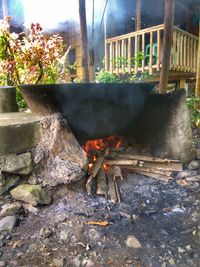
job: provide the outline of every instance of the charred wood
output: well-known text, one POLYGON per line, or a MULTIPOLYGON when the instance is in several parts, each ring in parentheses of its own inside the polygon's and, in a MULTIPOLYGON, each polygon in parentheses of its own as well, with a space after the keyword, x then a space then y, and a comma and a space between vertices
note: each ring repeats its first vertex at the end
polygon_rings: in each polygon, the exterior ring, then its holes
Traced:
POLYGON ((109 151, 109 149, 106 149, 102 155, 98 157, 94 163, 94 164, 91 170, 90 169, 90 173, 86 184, 86 189, 89 195, 90 194, 91 194, 92 183, 94 178, 96 177, 101 167, 102 167, 105 156, 108 155, 109 151))

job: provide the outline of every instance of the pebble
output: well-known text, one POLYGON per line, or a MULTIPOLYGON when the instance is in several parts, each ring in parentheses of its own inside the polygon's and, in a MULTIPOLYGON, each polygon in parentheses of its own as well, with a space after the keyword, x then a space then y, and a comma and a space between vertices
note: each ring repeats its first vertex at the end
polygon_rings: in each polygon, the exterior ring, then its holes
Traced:
POLYGON ((137 249, 142 247, 142 246, 139 241, 135 236, 131 235, 129 236, 128 236, 125 242, 127 247, 132 248, 133 248, 137 249))
POLYGON ((178 247, 178 252, 182 254, 186 252, 186 250, 180 247, 178 247))
POLYGON ((64 265, 64 258, 60 258, 62 259, 53 259, 54 264, 58 267, 63 267, 64 265))

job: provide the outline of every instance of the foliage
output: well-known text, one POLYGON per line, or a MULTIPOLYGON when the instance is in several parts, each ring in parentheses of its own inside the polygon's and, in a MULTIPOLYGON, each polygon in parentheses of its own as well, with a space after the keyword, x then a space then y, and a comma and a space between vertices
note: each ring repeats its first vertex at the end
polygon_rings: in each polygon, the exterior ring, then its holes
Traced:
POLYGON ((20 109, 28 108, 27 107, 27 105, 19 89, 20 88, 16 88, 16 101, 19 108, 20 109))
POLYGON ((195 109, 195 103, 198 103, 199 107, 200 105, 200 95, 199 97, 191 96, 191 97, 187 99, 187 103, 190 111, 192 122, 194 126, 200 128, 200 110, 195 109))
POLYGON ((112 63, 114 67, 121 70, 119 74, 111 73, 109 71, 105 71, 105 69, 100 69, 97 75, 96 80, 101 83, 112 83, 129 82, 133 82, 137 80, 142 80, 145 78, 149 77, 149 73, 145 71, 143 73, 140 71, 135 72, 134 68, 137 67, 141 67, 142 65, 142 60, 144 60, 144 55, 142 52, 138 52, 135 56, 132 57, 129 65, 127 58, 123 57, 119 57, 115 58, 114 59, 112 63), (129 69, 131 69, 131 71, 129 74, 129 69))
POLYGON ((23 37, 19 34, 9 32, 9 25, 4 20, 0 24, 0 84, 3 85, 32 84, 43 83, 70 82, 70 69, 75 67, 76 65, 70 66, 68 60, 68 56, 69 48, 66 52, 62 36, 58 35, 58 34, 47 37, 42 33, 42 27, 37 23, 31 25, 30 33, 27 37, 23 37))

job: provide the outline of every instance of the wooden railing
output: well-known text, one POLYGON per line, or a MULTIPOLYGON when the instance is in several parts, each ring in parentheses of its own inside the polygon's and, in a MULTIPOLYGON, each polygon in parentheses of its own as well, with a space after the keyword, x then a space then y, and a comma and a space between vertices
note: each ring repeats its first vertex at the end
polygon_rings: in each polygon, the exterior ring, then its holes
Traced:
MULTIPOLYGON (((164 24, 134 32, 112 38, 106 39, 105 46, 105 69, 108 71, 119 74, 120 73, 129 72, 129 73, 133 72, 137 73, 139 71, 143 72, 147 71, 151 74, 156 71, 160 71, 161 68, 163 40, 164 24), (139 52, 142 52, 143 56, 143 59, 139 61, 135 59, 139 52)), ((171 53, 170 66, 170 70, 186 72, 191 72, 195 73, 197 68, 197 55, 198 39, 197 37, 174 26, 173 29, 173 37, 171 53)))

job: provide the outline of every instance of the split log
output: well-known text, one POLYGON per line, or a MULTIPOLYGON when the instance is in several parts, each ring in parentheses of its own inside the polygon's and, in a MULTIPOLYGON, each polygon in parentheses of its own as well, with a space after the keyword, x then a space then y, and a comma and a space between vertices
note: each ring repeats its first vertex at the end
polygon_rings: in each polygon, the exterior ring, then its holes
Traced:
POLYGON ((113 166, 113 178, 115 186, 116 193, 117 197, 119 203, 121 203, 121 199, 118 186, 116 179, 119 178, 122 180, 123 180, 123 178, 120 167, 118 166, 113 166))
POLYGON ((123 180, 123 178, 120 167, 118 166, 113 166, 113 177, 114 181, 116 178, 121 178, 119 179, 123 180))
POLYGON ((182 171, 182 164, 179 162, 150 162, 137 160, 123 159, 116 159, 114 160, 106 160, 103 162, 107 165, 111 165, 111 166, 115 165, 124 166, 133 166, 149 168, 155 168, 160 170, 173 171, 182 171))
POLYGON ((116 180, 114 180, 115 190, 117 198, 117 200, 120 204, 121 203, 121 199, 119 191, 118 185, 116 180))
POLYGON ((117 152, 119 153, 110 153, 109 156, 110 157, 114 156, 114 160, 117 156, 117 158, 127 159, 143 161, 152 162, 160 162, 169 163, 171 162, 180 163, 180 160, 169 159, 165 158, 166 159, 160 158, 147 156, 137 155, 127 153, 123 153, 117 152))
POLYGON ((171 177, 159 174, 147 172, 141 171, 133 171, 136 173, 147 176, 153 178, 163 181, 167 182, 171 179, 172 179, 171 177))
POLYGON ((109 149, 106 149, 102 155, 98 157, 94 163, 94 164, 91 170, 90 169, 90 174, 87 181, 86 185, 86 189, 89 195, 90 193, 91 195, 92 185, 93 179, 96 177, 101 167, 102 167, 105 156, 107 156, 109 152, 109 149))
POLYGON ((108 182, 109 194, 110 200, 114 203, 116 203, 118 199, 117 196, 116 192, 116 188, 115 183, 113 179, 113 175, 111 171, 109 171, 107 172, 108 182))
POLYGON ((140 171, 150 173, 161 174, 159 175, 169 176, 169 177, 171 176, 173 172, 171 171, 166 170, 162 170, 155 168, 139 167, 134 167, 126 166, 126 169, 128 169, 132 170, 136 172, 136 171, 140 171))
POLYGON ((127 165, 130 166, 136 166, 138 162, 137 160, 133 160, 121 159, 117 159, 115 160, 106 160, 103 162, 107 165, 114 166, 112 165, 116 165, 123 166, 121 165, 125 166, 127 165))
POLYGON ((152 162, 138 161, 138 165, 137 166, 149 168, 154 167, 152 168, 156 168, 160 170, 178 171, 182 171, 183 167, 182 168, 182 163, 178 162, 152 162))
POLYGON ((102 165, 97 176, 97 187, 96 194, 100 195, 104 195, 107 199, 107 185, 106 176, 103 168, 102 165))

